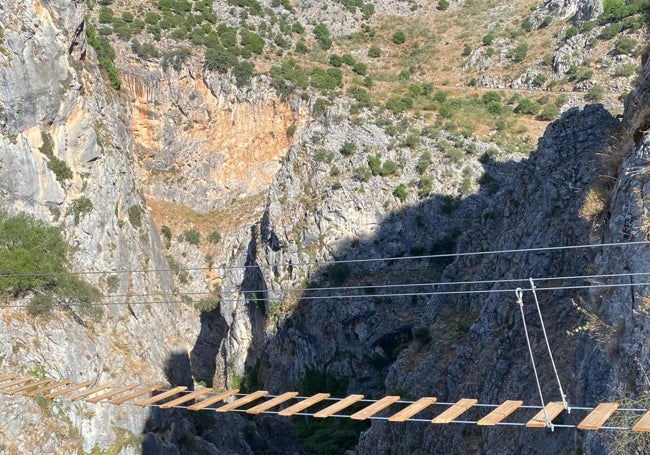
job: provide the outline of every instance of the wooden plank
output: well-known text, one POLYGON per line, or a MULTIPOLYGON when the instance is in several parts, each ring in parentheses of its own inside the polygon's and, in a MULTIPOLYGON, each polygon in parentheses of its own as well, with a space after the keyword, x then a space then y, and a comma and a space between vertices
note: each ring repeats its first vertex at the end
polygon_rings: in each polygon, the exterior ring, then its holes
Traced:
POLYGON ((391 416, 388 420, 392 422, 402 422, 409 419, 415 415, 431 405, 437 401, 437 398, 433 397, 422 397, 399 412, 391 416))
POLYGON ((97 392, 107 389, 115 385, 114 381, 109 383, 95 387, 68 397, 67 396, 67 400, 73 401, 78 399, 85 398, 85 397, 97 392))
POLYGON ((578 424, 578 428, 584 430, 599 430, 611 416, 619 407, 619 403, 601 403, 588 415, 578 424))
POLYGON ((69 384, 73 381, 70 379, 64 379, 66 380, 59 381, 55 383, 42 387, 40 387, 32 391, 23 394, 28 397, 32 397, 43 394, 43 393, 48 392, 58 387, 64 386, 69 384))
POLYGON ((246 410, 247 414, 259 414, 280 404, 293 398, 298 395, 298 392, 286 392, 286 393, 265 402, 246 410))
POLYGON ((358 420, 365 420, 376 414, 394 403, 399 400, 400 400, 400 396, 387 396, 383 398, 350 416, 351 419, 358 420))
POLYGON ((446 424, 451 422, 472 407, 477 403, 478 399, 471 399, 463 398, 442 413, 438 416, 432 419, 432 423, 437 424, 446 424))
POLYGON ((92 403, 97 403, 101 401, 106 399, 111 398, 124 392, 132 390, 140 385, 136 383, 137 384, 132 384, 97 396, 86 400, 87 402, 92 403))
POLYGON ((210 393, 214 389, 210 388, 201 388, 183 396, 160 405, 160 408, 167 409, 187 402, 197 397, 210 393))
POLYGON ((16 377, 18 375, 14 374, 9 374, 11 375, 7 375, 0 377, 0 383, 3 382, 7 381, 16 377))
POLYGON ((215 409, 216 412, 226 412, 231 411, 235 409, 258 399, 266 395, 268 395, 268 391, 260 390, 247 395, 230 403, 224 405, 220 407, 215 409))
POLYGON ((135 405, 143 407, 150 405, 177 394, 187 389, 187 386, 178 386, 169 390, 154 396, 148 399, 135 403, 135 405))
POLYGON ((647 411, 641 418, 632 428, 633 431, 642 432, 650 432, 650 411, 647 411))
POLYGON ((89 380, 66 388, 49 394, 44 396, 44 398, 55 398, 80 389, 84 387, 86 387, 90 385, 94 382, 93 380, 89 380))
POLYGON ((280 411, 278 414, 282 416, 291 416, 309 407, 330 397, 330 393, 320 393, 314 395, 299 402, 280 411))
POLYGON ((187 408, 188 410, 197 411, 205 408, 213 404, 223 400, 238 393, 240 389, 233 389, 231 390, 225 391, 197 403, 187 408))
POLYGON ((30 383, 9 391, 3 392, 7 395, 13 395, 17 393, 25 391, 39 386, 44 385, 51 383, 54 379, 52 378, 46 378, 41 380, 33 382, 30 383))
POLYGON ((30 377, 26 378, 19 378, 11 381, 5 384, 0 384, 0 389, 4 389, 18 385, 23 384, 30 381, 32 381, 36 378, 30 377))
POLYGON ((152 385, 140 390, 134 392, 128 395, 114 399, 109 402, 110 404, 119 405, 123 404, 131 400, 141 397, 141 396, 163 388, 167 384, 163 383, 157 383, 159 384, 152 385))
POLYGON ((555 418, 564 410, 564 406, 562 402, 550 402, 539 412, 530 420, 526 423, 526 427, 531 428, 547 428, 546 414, 551 422, 555 418))
POLYGON ((492 426, 497 424, 503 420, 511 414, 520 407, 523 403, 523 401, 515 400, 507 400, 495 409, 485 416, 478 421, 476 425, 485 426, 492 426))
POLYGON ((363 399, 365 395, 351 395, 314 414, 314 417, 319 418, 325 418, 330 416, 363 399))

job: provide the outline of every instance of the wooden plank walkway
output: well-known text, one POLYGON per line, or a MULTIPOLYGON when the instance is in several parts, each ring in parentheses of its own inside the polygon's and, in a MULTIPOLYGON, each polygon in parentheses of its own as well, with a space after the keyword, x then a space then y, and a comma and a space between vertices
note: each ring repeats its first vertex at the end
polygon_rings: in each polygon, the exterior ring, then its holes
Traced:
POLYGON ((601 403, 583 420, 578 425, 578 429, 589 430, 599 430, 611 416, 619 407, 619 403, 601 403))
POLYGON ((329 417, 359 401, 363 399, 365 395, 359 395, 355 394, 347 397, 337 402, 314 414, 314 417, 319 418, 324 418, 329 417))
POLYGON ((218 394, 215 396, 210 397, 193 405, 188 407, 187 409, 193 411, 197 411, 205 408, 213 404, 223 400, 232 396, 238 393, 240 389, 233 389, 218 394))
POLYGON ((446 424, 451 422, 461 415, 476 404, 479 401, 475 399, 469 399, 465 398, 460 400, 438 416, 434 418, 431 422, 435 424, 446 424))
POLYGON ((244 405, 252 402, 266 395, 268 395, 268 391, 260 390, 233 401, 232 402, 215 409, 216 412, 226 412, 234 410, 244 405))
POLYGON ((165 383, 159 383, 154 385, 149 386, 144 389, 139 390, 125 396, 114 399, 110 401, 110 404, 116 405, 120 405, 137 398, 165 387, 165 383))
POLYGON ((434 397, 423 397, 418 400, 400 411, 396 414, 392 415, 388 420, 392 422, 402 422, 407 420, 411 418, 420 412, 433 404, 438 400, 434 397))
POLYGON ((650 411, 647 411, 641 418, 632 428, 633 431, 640 432, 650 432, 650 411))
POLYGON ((142 407, 148 406, 175 395, 187 389, 187 386, 178 386, 171 389, 142 401, 136 402, 135 405, 142 407))
POLYGON ((283 410, 281 410, 278 414, 282 416, 291 416, 304 410, 310 407, 315 404, 320 402, 330 397, 330 393, 320 393, 314 395, 299 402, 283 410))
POLYGON ((298 396, 298 392, 286 392, 286 393, 246 410, 247 413, 255 415, 263 412, 268 410, 297 396, 298 396))
POLYGON ((200 396, 205 395, 209 393, 214 389, 211 388, 201 388, 183 396, 160 405, 160 408, 167 409, 184 403, 200 396))
POLYGON ((550 402, 531 419, 526 423, 526 427, 531 428, 544 428, 548 427, 546 418, 548 415, 548 419, 552 424, 552 420, 556 418, 564 409, 564 404, 561 402, 550 402))
POLYGON ((370 405, 358 412, 350 416, 351 419, 358 420, 365 420, 371 417, 382 410, 388 407, 397 401, 400 400, 400 396, 387 396, 370 405))
MULTIPOLYGON (((70 402, 98 394, 92 398, 87 398, 85 402, 95 404, 106 400, 113 405, 120 405, 157 391, 161 392, 132 404, 141 407, 154 405, 164 409, 176 407, 201 397, 205 398, 185 408, 191 411, 198 411, 238 394, 238 389, 230 390, 212 395, 213 388, 201 388, 158 405, 162 401, 184 392, 188 387, 180 386, 167 390, 164 383, 147 386, 132 384, 109 390, 115 386, 114 381, 99 385, 92 379, 73 385, 71 379, 56 380, 52 378, 19 377, 14 374, 0 376, 0 393, 11 397, 20 394, 26 397, 41 396, 48 399, 59 398, 70 402)), ((300 396, 298 391, 287 392, 265 400, 247 409, 240 409, 244 406, 268 395, 268 391, 260 390, 240 397, 233 401, 210 410, 217 412, 244 411, 251 415, 258 415, 300 396)), ((638 414, 639 410, 619 409, 619 403, 605 401, 594 408, 582 408, 590 411, 579 424, 567 426, 587 431, 599 431, 616 412, 634 412, 638 414)), ((506 418, 522 407, 523 400, 506 400, 475 423, 480 426, 492 426, 501 424, 506 418)), ((546 428, 562 413, 565 405, 561 402, 550 402, 524 424, 529 428, 546 428)), ((448 408, 430 421, 433 425, 451 423, 476 404, 476 399, 464 398, 455 403, 447 404, 448 408)), ((406 422, 438 401, 435 397, 422 397, 387 418, 389 422, 406 422)), ((372 402, 361 410, 345 416, 355 420, 366 420, 400 401, 400 396, 386 396, 378 400, 367 400, 372 402)), ((330 417, 362 400, 365 396, 355 394, 336 400, 328 406, 314 413, 305 413, 317 418, 330 417)), ((293 416, 329 398, 329 393, 319 393, 303 399, 277 412, 280 416, 293 416)), ((647 410, 632 427, 633 432, 650 432, 650 410, 647 410)))
POLYGON ((491 426, 495 425, 503 420, 523 405, 523 401, 511 400, 507 400, 502 404, 477 422, 477 425, 482 426, 491 426))

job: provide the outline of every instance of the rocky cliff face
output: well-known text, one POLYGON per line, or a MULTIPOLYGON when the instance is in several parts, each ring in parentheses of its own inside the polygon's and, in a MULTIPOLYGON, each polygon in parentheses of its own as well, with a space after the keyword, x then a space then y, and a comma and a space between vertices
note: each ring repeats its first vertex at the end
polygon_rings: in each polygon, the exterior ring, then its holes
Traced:
MULTIPOLYGON (((83 2, 10 1, 2 4, 0 70, 2 123, 0 127, 0 207, 10 213, 24 212, 59 227, 73 251, 70 263, 73 271, 81 273, 108 295, 105 316, 98 322, 82 321, 71 312, 55 312, 48 320, 27 318, 21 309, 2 309, 2 371, 26 374, 30 372, 81 381, 147 382, 164 379, 163 366, 172 349, 189 350, 197 334, 198 313, 184 305, 141 304, 146 296, 170 294, 172 285, 170 274, 147 272, 167 269, 155 223, 144 208, 139 169, 129 128, 129 103, 106 87, 94 61, 94 52, 85 44, 85 6, 83 2), (71 178, 61 178, 48 165, 54 158, 62 161, 71 172, 71 178), (138 206, 143 213, 138 226, 129 221, 128 210, 138 206), (82 198, 87 202, 84 212, 76 212, 74 203, 82 198)), ((125 411, 107 406, 92 407, 82 404, 45 406, 32 399, 3 400, 4 416, 0 439, 4 453, 28 453, 38 447, 47 452, 70 452, 122 447, 131 454, 139 450, 138 436, 146 418, 146 410, 125 411), (44 423, 34 431, 29 419, 44 423)))
MULTIPOLYGON (((4 308, 0 320, 2 370, 125 383, 161 380, 192 386, 194 379, 224 387, 264 385, 274 392, 303 388, 308 371, 331 376, 347 384, 347 390, 375 397, 388 392, 410 397, 433 395, 444 401, 470 396, 489 403, 515 398, 533 401, 536 397, 513 289, 465 286, 466 295, 430 296, 432 283, 611 273, 645 271, 645 249, 559 251, 470 257, 454 260, 404 259, 425 254, 510 249, 644 239, 647 235, 645 192, 647 68, 621 123, 599 105, 569 110, 540 139, 537 150, 529 157, 430 125, 422 118, 402 117, 372 109, 351 116, 351 101, 343 97, 322 110, 313 97, 278 99, 265 76, 257 76, 247 88, 237 87, 229 77, 204 72, 196 60, 178 70, 135 58, 125 46, 118 49, 122 91, 107 87, 85 38, 85 3, 69 1, 13 0, 0 6, 0 208, 12 214, 25 212, 59 227, 72 248, 71 269, 83 273, 107 295, 105 317, 99 322, 84 321, 69 311, 55 312, 49 320, 27 318, 19 309, 4 308), (619 169, 603 168, 602 153, 625 157, 619 169), (59 176, 50 165, 57 158, 69 168, 72 177, 59 176), (333 260, 359 260, 342 267, 329 264, 333 260), (186 240, 196 230, 202 241, 186 240), (80 199, 91 209, 77 211, 80 199)), ((287 422, 263 418, 251 423, 230 415, 207 424, 182 413, 153 413, 82 404, 48 406, 35 400, 0 398, 5 409, 0 444, 9 453, 109 450, 124 453, 198 451, 205 453, 302 452, 287 422), (230 428, 227 439, 214 432, 215 425, 230 428)), ((647 324, 646 294, 638 288, 621 288, 611 292, 540 292, 542 306, 569 399, 580 404, 616 398, 619 390, 633 398, 646 388, 647 354, 642 338, 647 324), (598 316, 603 332, 566 338, 585 322, 573 303, 598 316)), ((602 452, 605 442, 597 436, 558 430, 549 444, 546 433, 523 430, 397 426, 375 423, 361 438, 358 453, 475 452, 534 452, 538 446, 569 454, 579 447, 602 452)), ((335 2, 302 2, 304 18, 327 23, 333 36, 346 34, 361 14, 335 2)), ((602 2, 544 2, 531 17, 594 19, 602 10, 602 2)), ((410 14, 425 2, 376 1, 377 12, 410 14)), ((547 396, 557 397, 548 367, 542 371, 547 396)), ((535 351, 542 356, 544 346, 538 332, 533 338, 535 351)), ((578 35, 566 48, 567 55, 582 44, 578 35)), ((557 61, 559 77, 574 62, 557 61)), ((529 86, 533 74, 514 85, 529 86)))

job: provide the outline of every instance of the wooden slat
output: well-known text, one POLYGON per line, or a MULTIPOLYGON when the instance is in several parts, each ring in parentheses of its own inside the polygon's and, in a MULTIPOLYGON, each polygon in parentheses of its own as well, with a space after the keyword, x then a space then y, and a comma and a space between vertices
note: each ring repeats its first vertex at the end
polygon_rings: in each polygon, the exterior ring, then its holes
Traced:
POLYGON ((539 412, 530 420, 526 423, 526 427, 533 428, 547 428, 546 415, 548 415, 548 418, 551 422, 555 418, 564 410, 564 406, 562 402, 550 402, 539 412))
POLYGON ((71 386, 44 396, 44 398, 55 398, 80 389, 87 386, 91 385, 94 381, 93 380, 89 380, 81 383, 77 384, 71 386))
POLYGON ((319 418, 325 418, 330 416, 363 399, 365 395, 351 395, 314 414, 314 417, 319 418))
POLYGON ((365 420, 371 417, 394 403, 399 400, 400 400, 400 396, 387 396, 383 398, 350 416, 351 419, 358 420, 365 420))
POLYGON ((519 408, 523 403, 523 401, 515 400, 507 400, 495 409, 485 416, 478 421, 476 425, 485 426, 492 426, 497 424, 503 420, 519 408))
POLYGON ((476 404, 478 400, 474 399, 469 399, 465 398, 460 400, 445 411, 433 419, 432 418, 432 423, 437 424, 446 424, 451 422, 472 407, 476 404))
POLYGON ((293 398, 298 395, 298 392, 286 392, 286 393, 265 402, 246 410, 247 414, 257 414, 261 413, 278 405, 293 398))
POLYGON ((650 411, 647 411, 641 418, 632 428, 633 431, 642 432, 650 432, 650 411))
POLYGON ((14 374, 9 374, 11 375, 7 375, 0 377, 0 383, 3 382, 7 381, 16 377, 18 375, 14 374))
POLYGON ((136 384, 132 384, 97 396, 86 400, 87 402, 92 403, 97 403, 101 401, 106 399, 111 398, 124 392, 130 391, 139 386, 136 382, 136 384))
POLYGON ((235 409, 258 399, 266 395, 268 395, 268 391, 260 390, 247 395, 232 402, 215 409, 215 411, 220 412, 227 412, 235 409))
POLYGON ((11 381, 5 384, 0 384, 0 389, 4 389, 15 386, 16 385, 23 384, 30 381, 32 381, 36 378, 30 377, 26 377, 28 378, 19 378, 11 381))
POLYGON ((69 384, 73 381, 70 379, 66 379, 43 387, 40 387, 24 394, 27 397, 32 397, 43 394, 43 393, 48 392, 58 387, 64 386, 69 384))
POLYGON ((402 422, 409 419, 426 408, 430 406, 438 400, 434 397, 423 397, 411 404, 397 413, 391 416, 388 420, 392 422, 402 422))
POLYGON ((599 430, 611 416, 619 407, 619 403, 601 403, 588 415, 578 424, 578 428, 584 430, 599 430))
POLYGON ((134 399, 141 397, 141 396, 163 388, 167 384, 163 383, 159 383, 154 385, 149 386, 144 389, 138 390, 128 395, 114 399, 109 402, 110 404, 119 405, 123 404, 134 399))
POLYGON ((85 398, 85 397, 97 392, 107 389, 115 385, 114 381, 109 383, 95 387, 68 397, 67 396, 67 400, 73 401, 78 399, 85 398))
POLYGON ((143 407, 150 405, 177 394, 187 389, 187 386, 178 386, 169 390, 154 396, 148 399, 135 403, 135 405, 143 407))
POLYGON ((231 389, 233 390, 228 390, 220 393, 214 396, 210 397, 191 406, 186 409, 190 410, 195 411, 203 409, 213 404, 223 400, 238 393, 240 389, 231 389))
POLYGON ((183 396, 160 405, 160 408, 167 409, 187 402, 197 397, 210 393, 214 389, 210 388, 201 388, 183 396))
POLYGON ((39 386, 44 385, 51 383, 54 379, 52 378, 46 378, 41 380, 30 383, 9 391, 3 392, 7 395, 13 395, 17 393, 25 391, 39 386))
POLYGON ((291 416, 309 407, 330 397, 330 393, 320 393, 314 395, 299 402, 280 411, 278 414, 282 416, 291 416))

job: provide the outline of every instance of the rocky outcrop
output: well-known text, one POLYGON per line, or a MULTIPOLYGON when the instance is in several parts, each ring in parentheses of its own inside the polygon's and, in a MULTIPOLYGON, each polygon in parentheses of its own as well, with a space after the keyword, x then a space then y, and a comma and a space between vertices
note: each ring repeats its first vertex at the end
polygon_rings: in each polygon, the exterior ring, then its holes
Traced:
MULTIPOLYGON (((82 274, 106 295, 104 317, 98 321, 83 321, 75 313, 55 311, 48 319, 27 318, 21 308, 2 308, 2 371, 39 374, 77 380, 147 382, 164 379, 162 368, 172 346, 189 351, 197 334, 198 313, 188 305, 156 304, 154 295, 169 295, 173 286, 170 274, 150 271, 167 269, 157 230, 137 189, 141 186, 128 123, 129 104, 105 85, 95 62, 94 51, 85 44, 85 3, 68 1, 46 2, 25 0, 3 2, 1 18, 3 36, 0 68, 2 119, 0 127, 0 208, 12 214, 23 212, 59 227, 72 249, 70 268, 82 274), (56 159, 70 174, 57 174, 49 164, 56 159), (131 208, 138 207, 142 218, 131 222, 128 213, 131 208), (74 201, 85 200, 85 211, 78 212, 74 201)), ((90 407, 84 404, 50 405, 31 400, 13 401, 3 399, 3 449, 11 453, 30 453, 36 447, 55 452, 106 450, 124 444, 126 453, 139 451, 138 438, 148 412, 134 409, 127 414, 111 406, 90 407), (46 425, 30 425, 31 418, 42 420, 46 425)))
POLYGON ((564 20, 589 21, 597 19, 599 15, 603 12, 603 0, 545 0, 542 4, 537 7, 529 17, 530 22, 536 28, 540 26, 548 16, 556 20, 564 20))

